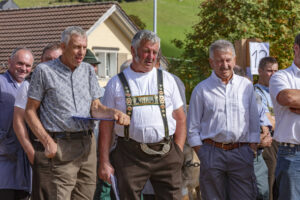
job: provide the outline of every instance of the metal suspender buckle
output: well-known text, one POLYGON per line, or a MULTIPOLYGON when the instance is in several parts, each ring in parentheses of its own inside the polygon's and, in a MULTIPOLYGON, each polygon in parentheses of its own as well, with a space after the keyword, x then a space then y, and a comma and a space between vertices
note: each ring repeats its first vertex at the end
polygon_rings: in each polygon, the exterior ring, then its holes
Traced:
POLYGON ((158 151, 155 150, 148 146, 148 144, 142 143, 140 144, 141 150, 145 153, 149 155, 163 155, 169 152, 171 148, 170 143, 170 141, 166 142, 168 143, 161 142, 163 143, 159 143, 156 145, 162 145, 162 149, 158 151))

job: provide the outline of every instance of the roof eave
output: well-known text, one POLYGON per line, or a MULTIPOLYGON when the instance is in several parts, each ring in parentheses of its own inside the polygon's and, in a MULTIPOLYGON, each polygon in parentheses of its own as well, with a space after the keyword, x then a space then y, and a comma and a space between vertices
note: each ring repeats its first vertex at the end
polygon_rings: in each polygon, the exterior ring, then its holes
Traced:
POLYGON ((111 18, 125 34, 130 40, 131 40, 134 35, 139 29, 130 19, 122 9, 116 4, 113 4, 111 8, 107 10, 105 14, 102 15, 87 32, 87 34, 88 36, 108 18, 111 17, 111 18))

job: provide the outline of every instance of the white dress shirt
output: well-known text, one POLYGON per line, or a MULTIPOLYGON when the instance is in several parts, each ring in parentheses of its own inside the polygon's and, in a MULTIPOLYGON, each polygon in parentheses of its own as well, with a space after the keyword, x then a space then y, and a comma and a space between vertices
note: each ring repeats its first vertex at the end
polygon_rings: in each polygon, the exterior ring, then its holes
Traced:
POLYGON ((290 67, 284 70, 277 71, 271 78, 270 83, 270 94, 273 102, 273 106, 275 115, 276 124, 274 136, 274 139, 279 142, 291 143, 296 144, 300 144, 300 115, 293 113, 289 110, 289 107, 280 105, 277 101, 276 98, 280 91, 287 89, 296 89, 300 90, 300 69, 293 63, 290 67))
MULTIPOLYGON (((165 137, 164 124, 162 118, 160 109, 158 105, 147 105, 143 106, 134 106, 130 122, 129 137, 134 140, 141 143, 153 143, 161 141, 165 137)), ((135 72, 129 67, 123 71, 130 88, 132 96, 153 95, 158 94, 157 83, 157 69, 154 67, 152 71, 144 73, 139 73, 135 72)), ((173 111, 183 106, 183 104, 176 82, 170 73, 163 71, 163 82, 165 97, 165 102, 169 132, 169 136, 173 135, 176 129, 176 121, 172 116, 173 111)), ((103 99, 103 104, 109 107, 118 109, 125 113, 126 113, 126 108, 124 90, 122 84, 117 76, 114 76, 108 83, 105 89, 105 93, 103 99)), ((117 124, 115 124, 115 131, 118 136, 124 137, 124 127, 117 124)))
POLYGON ((221 79, 217 77, 213 71, 211 76, 197 85, 193 91, 190 102, 190 105, 188 115, 188 142, 192 147, 195 146, 202 145, 202 141, 209 138, 217 142, 227 143, 240 142, 260 143, 259 119, 257 106, 253 86, 249 80, 243 77, 234 74, 231 80, 226 84, 222 83, 221 79))
POLYGON ((28 94, 29 82, 26 80, 25 80, 18 89, 15 102, 14 106, 21 108, 25 110, 27 102, 28 97, 27 92, 28 94))

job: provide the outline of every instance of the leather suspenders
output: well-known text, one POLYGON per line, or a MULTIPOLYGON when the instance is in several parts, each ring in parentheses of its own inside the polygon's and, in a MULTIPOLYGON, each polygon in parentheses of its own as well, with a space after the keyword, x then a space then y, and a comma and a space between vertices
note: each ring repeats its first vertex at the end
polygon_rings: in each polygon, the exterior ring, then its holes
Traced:
MULTIPOLYGON (((166 114, 166 110, 164 94, 163 81, 163 74, 162 70, 158 69, 157 70, 157 80, 158 94, 156 95, 133 96, 131 94, 130 88, 128 83, 123 72, 119 73, 118 76, 123 86, 124 91, 125 95, 126 109, 126 114, 130 116, 131 117, 133 111, 133 107, 138 106, 154 105, 158 105, 160 109, 165 131, 165 139, 168 140, 170 139, 169 134, 168 124, 166 114)), ((126 140, 129 140, 129 125, 124 127, 124 136, 126 140)))

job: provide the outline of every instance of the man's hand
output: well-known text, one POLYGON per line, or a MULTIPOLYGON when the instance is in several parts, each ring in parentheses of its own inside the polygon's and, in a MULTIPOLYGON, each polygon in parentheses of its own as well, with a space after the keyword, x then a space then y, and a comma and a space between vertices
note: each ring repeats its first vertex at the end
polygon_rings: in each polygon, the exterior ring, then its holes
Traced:
POLYGON ((184 145, 180 144, 175 142, 178 146, 183 153, 184 145))
POLYGON ((262 133, 260 136, 260 141, 261 141, 259 145, 262 147, 270 147, 272 143, 272 138, 269 132, 264 132, 266 133, 262 133))
POLYGON ((26 154, 31 165, 35 164, 34 163, 34 161, 35 151, 31 152, 29 154, 29 152, 26 154))
POLYGON ((107 183, 111 184, 111 180, 110 178, 111 174, 114 174, 114 169, 109 162, 104 162, 99 164, 101 165, 98 168, 98 174, 99 178, 106 182, 109 182, 107 183))
POLYGON ((48 158, 52 158, 56 155, 57 149, 57 143, 55 143, 53 139, 49 137, 47 143, 44 147, 45 147, 45 156, 48 158))
POLYGON ((290 109, 289 107, 290 111, 296 114, 300 114, 300 108, 294 108, 290 107, 290 109))
POLYGON ((118 124, 122 125, 126 125, 125 126, 130 124, 130 117, 122 112, 118 110, 114 109, 114 113, 113 116, 115 120, 116 120, 118 124))

